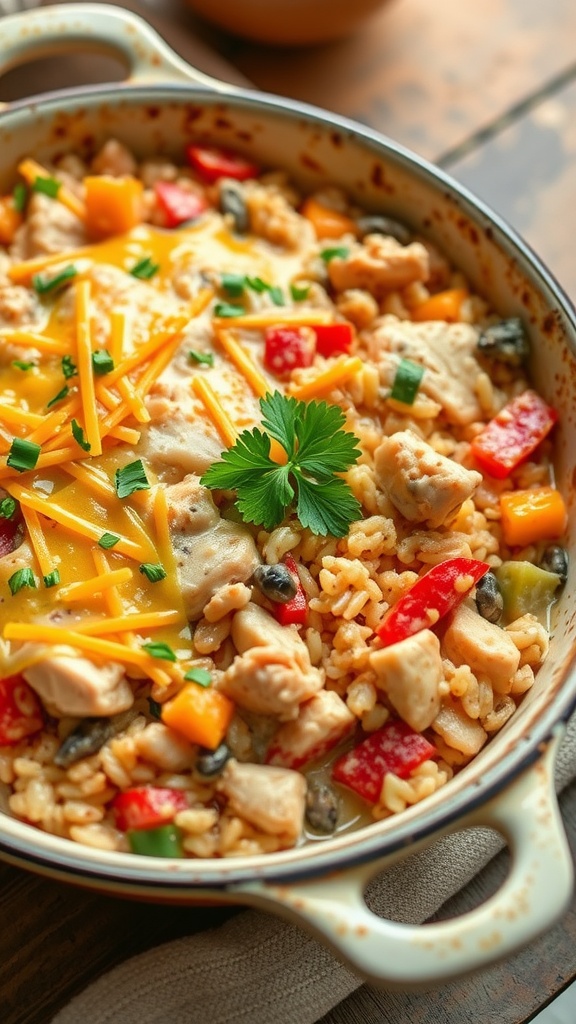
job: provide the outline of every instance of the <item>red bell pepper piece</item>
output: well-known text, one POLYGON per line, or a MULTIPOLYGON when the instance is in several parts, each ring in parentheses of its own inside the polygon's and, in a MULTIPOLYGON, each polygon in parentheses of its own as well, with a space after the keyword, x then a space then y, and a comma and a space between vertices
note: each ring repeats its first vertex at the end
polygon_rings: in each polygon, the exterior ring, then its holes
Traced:
POLYGON ((188 809, 190 805, 187 796, 183 791, 166 787, 143 786, 133 788, 117 794, 112 803, 117 826, 124 831, 132 830, 149 829, 171 822, 178 811, 188 809))
POLYGON ((41 705, 35 693, 22 676, 17 675, 0 680, 0 745, 15 745, 27 736, 31 735, 39 731, 44 726, 44 718, 41 705))
POLYGON ((463 557, 455 557, 438 564, 417 580, 414 584, 387 613, 376 632, 384 645, 389 645, 402 640, 425 628, 430 628, 441 618, 454 609, 464 599, 475 584, 491 568, 486 562, 463 557))
POLYGON ((558 415, 555 409, 547 405, 541 397, 533 390, 527 390, 509 402, 502 409, 470 443, 473 454, 482 467, 492 476, 499 479, 505 478, 513 469, 527 458, 547 435, 557 421, 558 415))
POLYGON ((264 363, 267 370, 279 377, 288 376, 294 369, 308 367, 313 363, 316 347, 315 331, 308 327, 292 326, 271 326, 265 330, 265 340, 264 363))
POLYGON ((187 158, 191 166, 208 182, 212 183, 222 177, 233 178, 237 180, 245 180, 257 177, 260 172, 260 168, 249 160, 229 149, 202 145, 190 144, 186 150, 187 158))
POLYGON ((351 324, 347 323, 332 323, 334 324, 315 325, 313 329, 316 336, 316 349, 319 354, 326 358, 338 353, 349 352, 351 348, 354 337, 354 332, 351 324))
POLYGON ((188 191, 173 182, 163 181, 157 181, 154 185, 154 190, 159 206, 163 213, 167 228, 174 228, 187 221, 195 219, 208 208, 208 203, 204 198, 193 192, 188 191))
POLYGON ((297 591, 294 597, 284 603, 274 603, 273 612, 278 622, 282 625, 302 625, 306 624, 308 613, 308 602, 298 574, 297 565, 293 557, 289 553, 284 557, 284 562, 290 571, 297 583, 297 591))
POLYGON ((337 759, 332 767, 332 779, 346 786, 371 803, 377 802, 380 796, 384 777, 387 773, 392 773, 403 779, 408 778, 413 770, 425 761, 438 755, 435 747, 421 734, 416 732, 402 720, 390 720, 382 728, 371 734, 357 746, 337 759))

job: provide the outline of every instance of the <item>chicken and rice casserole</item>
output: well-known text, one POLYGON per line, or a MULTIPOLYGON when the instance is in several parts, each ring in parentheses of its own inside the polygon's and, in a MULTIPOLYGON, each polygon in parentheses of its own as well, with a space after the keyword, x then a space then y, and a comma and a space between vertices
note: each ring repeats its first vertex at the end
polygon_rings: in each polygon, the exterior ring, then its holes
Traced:
POLYGON ((68 153, 49 166, 23 159, 12 194, 0 198, 0 774, 6 812, 41 830, 98 848, 161 856, 220 857, 276 851, 397 813, 432 794, 473 758, 515 712, 549 649, 549 610, 566 576, 565 505, 552 480, 551 447, 556 414, 526 380, 528 339, 520 319, 502 319, 433 245, 393 219, 360 209, 335 186, 304 197, 282 172, 262 170, 239 154, 190 143, 179 166, 160 156, 139 162, 121 143, 110 139, 88 162, 68 153))

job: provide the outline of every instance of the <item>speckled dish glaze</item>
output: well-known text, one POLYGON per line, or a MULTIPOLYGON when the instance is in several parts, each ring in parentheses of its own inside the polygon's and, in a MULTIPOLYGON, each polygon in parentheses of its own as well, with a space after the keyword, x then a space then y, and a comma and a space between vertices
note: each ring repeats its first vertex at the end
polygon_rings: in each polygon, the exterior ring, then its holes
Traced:
MULTIPOLYGON (((549 656, 517 713, 469 766, 433 796, 393 818, 324 841, 266 856, 226 860, 166 860, 97 851, 41 832, 5 815, 0 824, 0 854, 8 861, 43 874, 112 893, 173 903, 244 902, 274 911, 306 925, 371 982, 405 986, 440 982, 503 958, 551 926, 569 903, 573 881, 572 861, 559 813, 553 783, 555 753, 576 700, 575 642, 576 634, 575 575, 576 555, 573 550, 570 577, 554 610, 554 627, 549 656), (463 917, 424 928, 385 921, 368 911, 362 896, 368 880, 377 872, 448 833, 479 825, 502 832, 513 854, 509 877, 495 897, 463 917)), ((0 113, 0 188, 11 185, 19 159, 28 154, 45 161, 70 148, 86 154, 112 134, 142 156, 153 152, 174 153, 186 137, 236 148, 266 166, 283 167, 304 187, 313 188, 323 181, 337 182, 365 207, 397 217, 438 244, 503 316, 521 316, 531 333, 532 377, 540 393, 561 412, 556 449, 556 480, 568 503, 572 539, 575 525, 576 375, 576 313, 547 270, 507 225, 437 169, 388 140, 360 126, 317 109, 225 85, 185 65, 142 20, 113 6, 67 5, 2 19, 0 65, 4 70, 31 59, 77 48, 113 51, 123 57, 130 71, 126 83, 49 94, 5 107, 0 113)))

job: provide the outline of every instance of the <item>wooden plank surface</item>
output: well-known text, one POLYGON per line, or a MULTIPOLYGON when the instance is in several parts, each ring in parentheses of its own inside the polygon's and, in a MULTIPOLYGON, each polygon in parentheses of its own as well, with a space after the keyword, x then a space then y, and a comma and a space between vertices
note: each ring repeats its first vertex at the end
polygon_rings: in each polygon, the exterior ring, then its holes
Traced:
POLYGON ((522 117, 512 119, 479 145, 472 146, 467 153, 449 163, 450 172, 503 216, 521 233, 552 271, 574 301, 576 297, 576 261, 572 212, 576 207, 576 80, 557 92, 533 105, 522 117))
POLYGON ((280 49, 243 43, 220 34, 216 39, 221 51, 261 89, 313 103, 368 124, 433 160, 465 141, 475 131, 498 118, 529 96, 572 68, 575 60, 576 6, 571 0, 488 0, 472 3, 462 0, 389 0, 353 37, 338 43, 305 49, 280 49))

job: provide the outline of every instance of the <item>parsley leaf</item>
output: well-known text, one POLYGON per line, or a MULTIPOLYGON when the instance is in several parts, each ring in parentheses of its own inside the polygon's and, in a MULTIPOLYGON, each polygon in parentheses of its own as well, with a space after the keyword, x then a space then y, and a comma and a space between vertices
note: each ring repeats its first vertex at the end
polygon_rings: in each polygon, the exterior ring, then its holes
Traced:
POLYGON ((36 582, 31 568, 21 568, 12 574, 8 580, 8 585, 10 589, 12 596, 16 595, 21 589, 27 587, 36 589, 36 582))
POLYGON ((245 521, 263 525, 268 531, 279 525, 294 504, 301 523, 317 535, 345 536, 351 522, 360 515, 361 506, 346 483, 339 475, 356 462, 360 454, 356 435, 344 430, 345 416, 339 407, 316 401, 308 403, 274 392, 261 399, 262 425, 266 433, 258 428, 243 431, 232 448, 223 453, 221 462, 213 463, 199 481, 209 488, 237 490, 236 506, 245 521), (274 438, 283 448, 287 456, 286 465, 280 465, 270 458, 270 438, 274 438))
POLYGON ((115 485, 118 498, 122 499, 129 496, 136 491, 145 490, 150 489, 150 484, 147 478, 142 460, 139 459, 116 470, 115 475, 115 485))
POLYGON ((70 355, 64 355, 61 360, 61 366, 63 375, 65 379, 69 379, 77 374, 77 368, 70 355))
POLYGON ((80 424, 75 419, 71 419, 71 428, 74 439, 84 451, 90 451, 91 445, 86 439, 84 435, 84 431, 80 424))
POLYGON ((62 389, 47 403, 46 407, 49 408, 61 401, 69 395, 69 389, 67 385, 64 385, 62 389))

